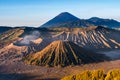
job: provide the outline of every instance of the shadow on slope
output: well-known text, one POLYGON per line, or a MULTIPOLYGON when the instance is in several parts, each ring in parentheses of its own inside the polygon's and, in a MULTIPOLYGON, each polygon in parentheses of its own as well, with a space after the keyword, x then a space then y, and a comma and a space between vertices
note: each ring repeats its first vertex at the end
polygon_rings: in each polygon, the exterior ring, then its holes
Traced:
POLYGON ((28 74, 23 74, 9 73, 3 73, 1 74, 0 72, 0 80, 60 80, 57 78, 42 78, 42 74, 40 77, 40 75, 36 75, 32 74, 34 75, 28 74))

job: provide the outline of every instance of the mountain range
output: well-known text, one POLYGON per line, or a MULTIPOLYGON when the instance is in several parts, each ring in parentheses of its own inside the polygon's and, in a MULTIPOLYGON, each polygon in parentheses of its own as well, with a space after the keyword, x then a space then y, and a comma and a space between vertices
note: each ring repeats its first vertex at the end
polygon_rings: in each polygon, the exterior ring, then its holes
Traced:
MULTIPOLYGON (((48 28, 52 28, 57 27, 64 28, 62 27, 71 28, 83 28, 81 27, 85 28, 83 27, 97 26, 101 26, 105 27, 112 28, 119 30, 120 26, 120 22, 113 19, 105 19, 97 17, 93 17, 89 19, 83 19, 77 18, 77 17, 73 15, 68 12, 63 12, 61 13, 52 19, 40 26, 38 27, 41 28, 45 29, 48 28)), ((4 26, 0 26, 0 34, 4 32, 13 28, 20 28, 20 25, 19 27, 12 27, 4 26)), ((21 26, 21 27, 25 28, 24 27, 27 29, 28 28, 29 30, 29 27, 27 26, 21 26)), ((32 28, 34 28, 33 26, 32 28)))
POLYGON ((71 14, 67 12, 64 12, 60 14, 55 17, 39 27, 47 27, 45 28, 54 27, 82 27, 97 26, 103 26, 111 28, 120 28, 120 22, 117 21, 112 19, 106 19, 95 17, 93 17, 89 19, 80 19, 71 14))
MULTIPOLYGON (((78 46, 87 50, 102 51, 118 49, 120 49, 120 39, 118 38, 120 34, 120 31, 119 31, 112 29, 106 28, 101 26, 95 27, 97 26, 91 26, 93 27, 81 28, 46 28, 33 28, 29 27, 25 28, 13 28, 5 32, 0 35, 0 53, 6 53, 13 52, 10 50, 14 49, 16 54, 22 54, 23 56, 27 56, 29 54, 33 54, 39 52, 45 48, 54 41, 58 41, 59 40, 64 41, 68 41, 72 42, 78 46)), ((57 53, 56 51, 55 53, 57 53)))
POLYGON ((101 18, 93 17, 89 19, 80 19, 67 12, 63 12, 40 27, 36 28, 37 27, 28 27, 24 26, 20 27, 12 27, 0 26, 0 74, 0 80, 39 80, 59 80, 64 76, 72 74, 75 74, 81 71, 88 70, 98 69, 102 68, 106 71, 113 69, 115 69, 120 68, 120 36, 120 31, 118 30, 120 23, 117 21, 110 19, 103 19, 101 18))
POLYGON ((92 27, 76 28, 58 27, 44 28, 35 28, 31 27, 13 28, 7 31, 3 32, 0 36, 0 59, 1 57, 0 63, 3 64, 10 63, 19 62, 19 59, 24 62, 28 64, 34 65, 45 66, 53 66, 51 67, 58 66, 62 66, 77 65, 93 63, 106 61, 114 59, 119 59, 118 57, 112 58, 115 56, 103 55, 103 53, 96 53, 100 51, 115 50, 120 49, 120 38, 119 40, 120 31, 104 27, 100 26, 90 26, 92 27))

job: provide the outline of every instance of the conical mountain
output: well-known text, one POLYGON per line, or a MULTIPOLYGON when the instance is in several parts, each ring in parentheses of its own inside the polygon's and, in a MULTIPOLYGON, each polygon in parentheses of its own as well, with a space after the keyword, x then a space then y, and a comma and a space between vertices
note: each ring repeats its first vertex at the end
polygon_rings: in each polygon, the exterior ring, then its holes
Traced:
POLYGON ((89 63, 103 61, 106 59, 107 60, 108 58, 103 55, 94 53, 95 52, 88 51, 80 47, 72 42, 68 41, 55 41, 53 42, 45 48, 42 51, 38 52, 37 53, 27 57, 26 60, 27 63, 30 64, 36 65, 47 66, 45 65, 50 66, 59 66, 57 65, 61 66, 76 65, 84 64, 89 63))
POLYGON ((64 12, 60 14, 46 23, 41 26, 42 27, 48 27, 46 28, 53 27, 61 27, 72 26, 71 22, 75 22, 80 20, 80 19, 71 14, 67 12, 64 12))

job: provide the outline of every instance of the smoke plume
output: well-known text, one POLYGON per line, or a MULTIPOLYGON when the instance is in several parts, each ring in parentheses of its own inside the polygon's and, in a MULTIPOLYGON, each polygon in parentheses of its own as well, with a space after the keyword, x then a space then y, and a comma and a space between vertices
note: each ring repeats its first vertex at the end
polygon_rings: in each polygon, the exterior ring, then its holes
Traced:
POLYGON ((23 37, 23 38, 19 43, 19 44, 24 45, 29 45, 31 41, 36 39, 40 37, 40 32, 38 31, 33 31, 32 33, 23 37))

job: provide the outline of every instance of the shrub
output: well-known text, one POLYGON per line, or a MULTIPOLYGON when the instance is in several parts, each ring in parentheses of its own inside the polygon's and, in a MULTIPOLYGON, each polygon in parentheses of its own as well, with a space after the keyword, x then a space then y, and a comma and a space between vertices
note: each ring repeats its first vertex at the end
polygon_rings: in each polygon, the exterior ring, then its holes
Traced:
POLYGON ((71 76, 67 76, 60 80, 120 80, 120 70, 113 70, 109 72, 108 72, 107 76, 103 70, 100 70, 88 71, 89 70, 82 72, 76 75, 71 76))
POLYGON ((86 71, 81 73, 77 75, 76 74, 75 80, 90 80, 92 77, 92 75, 90 71, 86 71))
POLYGON ((104 80, 105 76, 104 70, 94 70, 92 73, 92 80, 104 80))
POLYGON ((120 70, 113 70, 109 72, 108 73, 106 77, 105 80, 120 80, 120 70))
POLYGON ((62 80, 75 80, 75 76, 73 75, 71 76, 67 76, 61 79, 62 80))

